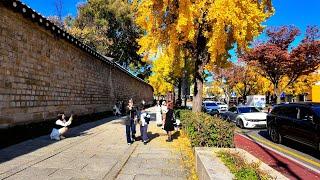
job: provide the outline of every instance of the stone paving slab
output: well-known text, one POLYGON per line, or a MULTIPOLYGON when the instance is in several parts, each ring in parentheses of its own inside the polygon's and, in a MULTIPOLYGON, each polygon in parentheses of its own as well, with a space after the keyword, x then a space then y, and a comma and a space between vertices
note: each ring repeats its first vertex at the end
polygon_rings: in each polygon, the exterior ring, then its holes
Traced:
POLYGON ((163 179, 168 180, 185 180, 185 178, 178 177, 172 176, 161 176, 147 175, 141 174, 143 175, 138 174, 140 175, 136 175, 134 178, 134 180, 165 180, 163 179))
MULTIPOLYGON (((185 172, 179 153, 173 151, 169 144, 165 142, 166 137, 164 131, 160 128, 156 126, 152 120, 149 128, 151 141, 146 145, 140 142, 136 142, 132 145, 127 145, 125 137, 125 129, 122 118, 108 118, 101 120, 85 124, 72 128, 68 134, 68 138, 60 141, 54 141, 49 139, 48 135, 26 141, 0 150, 0 179, 69 179, 124 179, 128 180, 135 179, 186 179, 185 172)), ((140 129, 137 125, 137 135, 139 136, 140 129)), ((151 108, 150 113, 153 113, 151 108)))

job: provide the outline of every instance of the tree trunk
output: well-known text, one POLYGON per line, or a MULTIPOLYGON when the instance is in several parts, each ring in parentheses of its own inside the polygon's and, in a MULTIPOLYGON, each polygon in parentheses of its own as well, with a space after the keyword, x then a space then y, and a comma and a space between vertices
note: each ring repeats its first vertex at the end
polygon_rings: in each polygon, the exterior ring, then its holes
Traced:
MULTIPOLYGON (((195 58, 195 66, 194 73, 195 71, 194 80, 194 91, 193 104, 192 111, 195 112, 201 112, 202 108, 202 101, 203 87, 203 83, 204 79, 203 78, 204 66, 208 63, 209 59, 208 48, 207 50, 206 43, 207 45, 206 37, 202 35, 203 31, 203 28, 202 23, 199 27, 197 38, 195 58)), ((206 19, 204 18, 206 14, 206 13, 204 13, 204 15, 203 19, 206 19)))
POLYGON ((179 78, 178 83, 178 99, 181 100, 182 88, 182 78, 179 78))
POLYGON ((194 93, 193 102, 192 111, 195 112, 201 112, 202 108, 202 103, 203 85, 203 74, 204 66, 201 60, 197 59, 195 64, 195 68, 194 85, 194 93))
POLYGON ((280 104, 281 102, 280 91, 278 87, 278 85, 274 85, 274 93, 276 96, 276 104, 280 104))

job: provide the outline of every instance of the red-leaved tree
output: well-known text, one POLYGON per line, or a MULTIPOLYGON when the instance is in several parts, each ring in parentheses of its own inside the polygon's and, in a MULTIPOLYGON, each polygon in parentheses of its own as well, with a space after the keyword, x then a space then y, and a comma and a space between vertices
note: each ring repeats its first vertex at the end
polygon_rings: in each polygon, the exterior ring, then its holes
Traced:
POLYGON ((292 26, 284 26, 280 27, 267 29, 266 33, 268 38, 266 42, 258 44, 252 49, 240 57, 249 64, 254 63, 258 68, 258 72, 269 80, 274 86, 274 92, 277 97, 277 103, 280 103, 280 92, 293 83, 300 77, 303 75, 307 75, 317 70, 320 64, 320 32, 317 26, 308 27, 304 39, 296 47, 289 49, 292 43, 300 33, 300 30, 292 26), (288 82, 284 88, 284 89, 280 89, 279 84, 286 77, 288 78, 288 82))

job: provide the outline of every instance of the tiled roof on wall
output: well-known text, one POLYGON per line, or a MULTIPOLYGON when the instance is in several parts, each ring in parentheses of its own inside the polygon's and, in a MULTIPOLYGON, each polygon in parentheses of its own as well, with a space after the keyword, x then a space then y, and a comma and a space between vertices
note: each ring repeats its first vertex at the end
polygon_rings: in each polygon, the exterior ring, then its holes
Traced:
POLYGON ((140 81, 149 85, 148 83, 147 83, 130 72, 117 63, 111 60, 112 58, 107 57, 101 54, 93 49, 89 46, 83 43, 78 39, 59 27, 50 21, 39 13, 32 9, 28 6, 20 1, 16 0, 0 0, 0 3, 4 4, 6 7, 10 9, 23 15, 23 17, 32 21, 48 31, 49 31, 56 36, 67 41, 83 51, 87 52, 88 53, 98 59, 113 66, 129 75, 130 76, 140 81))

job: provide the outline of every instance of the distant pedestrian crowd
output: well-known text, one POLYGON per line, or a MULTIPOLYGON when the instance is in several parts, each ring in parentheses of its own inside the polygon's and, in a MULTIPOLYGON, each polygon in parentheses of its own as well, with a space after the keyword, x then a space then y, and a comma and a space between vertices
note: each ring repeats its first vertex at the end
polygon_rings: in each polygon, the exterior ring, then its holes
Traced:
MULTIPOLYGON (((144 100, 137 106, 135 106, 132 99, 129 99, 127 105, 125 105, 124 101, 120 101, 116 103, 113 107, 113 115, 115 116, 126 115, 124 122, 125 126, 126 138, 127 142, 129 145, 138 140, 136 136, 136 126, 140 124, 140 131, 141 141, 145 144, 149 143, 148 130, 148 126, 151 119, 150 114, 146 110, 146 104, 144 100)), ((158 127, 166 131, 168 138, 166 141, 171 142, 172 140, 172 133, 175 129, 176 120, 174 114, 173 108, 173 104, 170 100, 168 103, 164 100, 160 101, 157 101, 155 107, 156 123, 158 127)), ((50 138, 56 140, 60 140, 65 138, 64 136, 69 129, 73 119, 73 114, 67 121, 64 113, 59 113, 54 125, 51 133, 50 134, 50 138)))
MULTIPOLYGON (((127 143, 130 144, 137 140, 136 135, 136 125, 140 123, 140 130, 142 141, 143 141, 145 145, 149 140, 149 138, 147 132, 150 119, 150 115, 145 111, 145 107, 144 102, 141 104, 140 109, 134 106, 133 104, 133 100, 131 99, 128 103, 126 110, 126 116, 127 114, 126 123, 126 131, 127 143)), ((173 108, 173 103, 171 102, 166 103, 166 101, 162 101, 161 104, 158 100, 157 103, 155 107, 156 115, 156 123, 158 127, 160 127, 167 132, 168 137, 167 141, 170 142, 172 141, 172 131, 174 131, 175 127, 176 120, 175 120, 173 108)))

